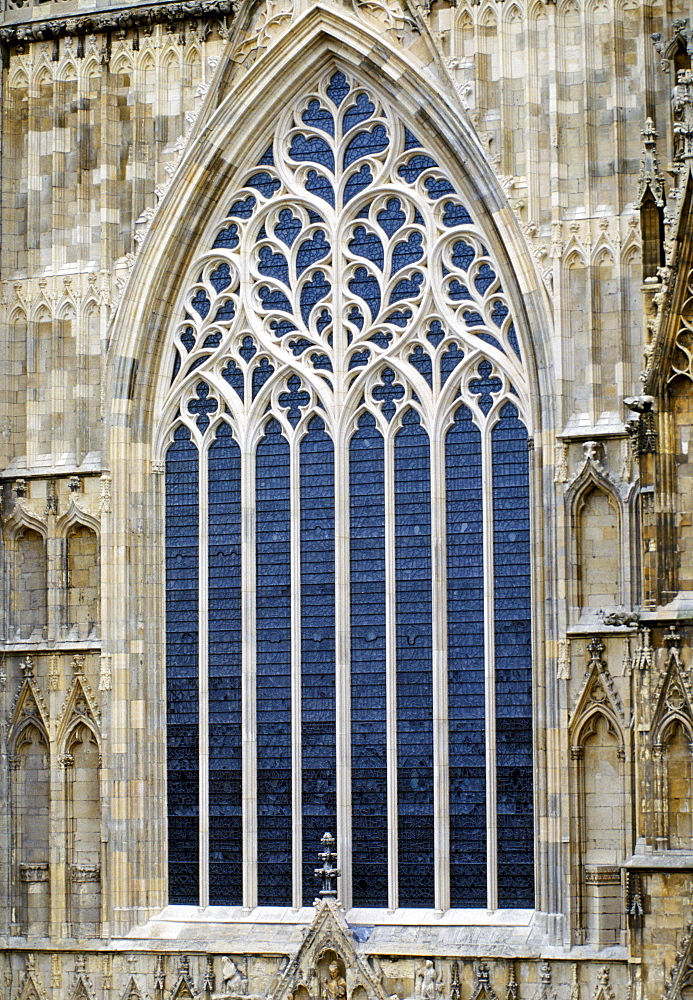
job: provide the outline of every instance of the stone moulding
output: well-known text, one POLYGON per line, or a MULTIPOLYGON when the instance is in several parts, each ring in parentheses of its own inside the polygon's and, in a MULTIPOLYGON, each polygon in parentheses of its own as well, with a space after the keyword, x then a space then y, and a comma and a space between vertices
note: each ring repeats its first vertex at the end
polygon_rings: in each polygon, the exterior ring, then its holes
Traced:
POLYGON ((116 30, 124 30, 150 26, 157 23, 171 23, 193 19, 234 15, 237 8, 237 0, 199 0, 199 2, 187 2, 145 6, 107 13, 94 13, 86 15, 6 25, 0 29, 0 44, 6 47, 68 36, 80 36, 116 30))

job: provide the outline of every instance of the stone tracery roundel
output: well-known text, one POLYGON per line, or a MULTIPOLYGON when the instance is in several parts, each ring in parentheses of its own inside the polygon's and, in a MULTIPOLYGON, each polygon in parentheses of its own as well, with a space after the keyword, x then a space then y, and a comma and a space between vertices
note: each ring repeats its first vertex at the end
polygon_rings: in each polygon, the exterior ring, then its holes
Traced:
POLYGON ((182 402, 181 412, 203 433, 221 411, 217 396, 240 421, 264 413, 269 402, 282 413, 281 397, 300 391, 310 397, 284 410, 292 428, 319 403, 330 425, 332 412, 351 416, 365 404, 385 428, 405 405, 414 402, 429 421, 446 396, 454 400, 461 385, 480 423, 508 391, 525 395, 520 345, 497 266, 470 211, 440 165, 386 103, 344 72, 331 70, 316 87, 285 111, 270 144, 255 165, 244 171, 212 233, 209 248, 198 257, 184 299, 183 316, 174 334, 175 353, 169 403, 182 402))

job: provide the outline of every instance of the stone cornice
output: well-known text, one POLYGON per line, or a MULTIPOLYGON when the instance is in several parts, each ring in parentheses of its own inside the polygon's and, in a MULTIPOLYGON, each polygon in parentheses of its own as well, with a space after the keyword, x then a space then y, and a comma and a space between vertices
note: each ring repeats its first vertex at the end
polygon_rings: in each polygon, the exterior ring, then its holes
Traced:
POLYGON ((173 23, 194 19, 234 15, 238 5, 237 0, 193 0, 193 2, 180 2, 133 7, 59 18, 18 22, 14 24, 5 24, 0 30, 0 43, 6 47, 68 36, 76 36, 149 27, 159 23, 173 23))

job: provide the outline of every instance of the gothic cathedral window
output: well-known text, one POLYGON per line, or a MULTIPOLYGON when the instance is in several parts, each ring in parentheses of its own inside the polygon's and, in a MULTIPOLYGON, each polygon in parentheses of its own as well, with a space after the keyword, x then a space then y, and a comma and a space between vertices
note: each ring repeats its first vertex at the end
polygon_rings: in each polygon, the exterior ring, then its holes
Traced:
POLYGON ((473 204, 467 204, 438 160, 378 90, 333 67, 284 110, 219 210, 184 291, 170 345, 171 385, 167 399, 166 514, 169 883, 171 903, 308 906, 315 896, 316 852, 324 830, 337 833, 345 901, 358 907, 530 907, 534 906, 528 385, 512 313, 473 204))

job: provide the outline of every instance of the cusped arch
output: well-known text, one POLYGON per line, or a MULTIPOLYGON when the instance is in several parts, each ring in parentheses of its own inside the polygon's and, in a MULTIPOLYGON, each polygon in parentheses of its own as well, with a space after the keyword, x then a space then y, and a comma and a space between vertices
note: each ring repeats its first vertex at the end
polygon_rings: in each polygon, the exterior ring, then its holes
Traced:
POLYGON ((572 745, 583 748, 588 740, 596 734, 599 721, 603 720, 606 724, 608 733, 615 738, 619 747, 624 748, 624 736, 618 719, 608 704, 589 707, 575 723, 573 727, 572 745))

